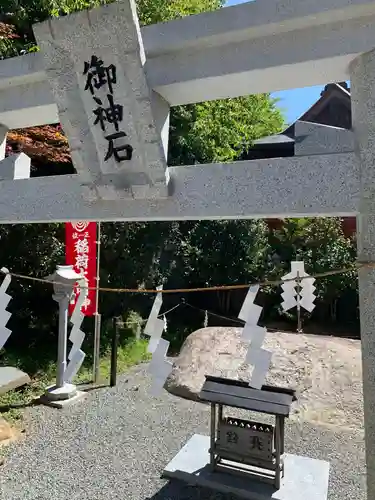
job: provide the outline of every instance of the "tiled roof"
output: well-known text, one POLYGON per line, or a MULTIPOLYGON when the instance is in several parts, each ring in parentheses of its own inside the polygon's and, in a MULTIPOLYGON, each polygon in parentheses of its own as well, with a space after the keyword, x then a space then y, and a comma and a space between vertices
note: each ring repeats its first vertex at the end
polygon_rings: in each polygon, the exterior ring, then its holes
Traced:
MULTIPOLYGON (((310 118, 320 111, 329 101, 335 92, 343 95, 345 99, 350 99, 350 90, 345 82, 340 82, 326 85, 319 98, 297 121, 316 121, 310 118)), ((280 144, 288 144, 294 142, 294 127, 296 122, 294 122, 279 134, 264 137, 254 142, 254 147, 259 147, 270 146, 280 144)))

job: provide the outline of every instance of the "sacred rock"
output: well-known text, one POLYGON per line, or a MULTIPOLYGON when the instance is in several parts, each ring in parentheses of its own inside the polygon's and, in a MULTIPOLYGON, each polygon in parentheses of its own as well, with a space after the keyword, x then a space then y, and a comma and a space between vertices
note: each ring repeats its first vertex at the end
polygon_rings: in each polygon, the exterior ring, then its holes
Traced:
MULTIPOLYGON (((310 335, 280 332, 268 332, 262 347, 273 352, 270 368, 266 380, 266 384, 295 389, 298 401, 293 404, 292 413, 309 420, 355 426, 362 421, 362 382, 360 341, 316 335, 310 335)), ((208 327, 196 331, 189 335, 182 346, 179 356, 175 360, 173 369, 165 384, 165 389, 172 395, 199 402, 199 394, 206 375, 219 376, 246 381, 250 381, 251 367, 245 361, 248 345, 241 340, 242 329, 229 327, 208 327)))

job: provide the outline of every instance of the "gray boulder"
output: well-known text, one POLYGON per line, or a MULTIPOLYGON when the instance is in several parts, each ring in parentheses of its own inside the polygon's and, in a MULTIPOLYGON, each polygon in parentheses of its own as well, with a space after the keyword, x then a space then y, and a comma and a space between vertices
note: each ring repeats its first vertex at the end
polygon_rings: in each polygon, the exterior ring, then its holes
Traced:
MULTIPOLYGON (((266 380, 266 384, 295 389, 299 400, 294 405, 293 412, 309 420, 325 422, 358 427, 362 421, 362 383, 360 341, 333 337, 276 332, 268 332, 263 347, 273 352, 272 362, 266 380)), ((187 337, 181 349, 180 354, 175 360, 173 370, 166 382, 165 389, 175 396, 199 402, 198 396, 205 379, 205 375, 219 376, 246 381, 250 381, 251 367, 244 362, 248 345, 241 341, 242 328, 208 327, 196 331, 187 337)))
POLYGON ((175 360, 172 372, 166 382, 165 389, 172 394, 187 399, 197 401, 198 396, 205 379, 205 375, 212 375, 246 381, 250 380, 249 366, 243 362, 248 348, 240 339, 242 329, 219 327, 209 327, 195 331, 187 337, 181 349, 179 357, 175 360))

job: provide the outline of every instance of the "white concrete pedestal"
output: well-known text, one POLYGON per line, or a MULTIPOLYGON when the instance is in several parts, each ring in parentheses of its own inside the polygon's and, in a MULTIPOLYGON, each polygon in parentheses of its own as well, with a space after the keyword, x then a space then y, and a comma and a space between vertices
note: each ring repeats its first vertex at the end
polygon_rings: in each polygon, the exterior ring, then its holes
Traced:
POLYGON ((210 468, 209 448, 211 439, 207 436, 195 434, 172 460, 164 470, 162 476, 166 478, 173 478, 185 481, 190 484, 205 487, 225 493, 230 493, 249 500, 327 500, 329 473, 329 464, 323 461, 287 454, 285 458, 285 476, 282 480, 281 487, 278 491, 271 485, 234 475, 220 472, 213 472, 210 468))
POLYGON ((58 388, 55 385, 47 388, 45 394, 40 398, 40 402, 49 406, 59 408, 63 408, 76 402, 86 396, 86 393, 82 391, 78 391, 75 385, 66 383, 62 387, 58 388))

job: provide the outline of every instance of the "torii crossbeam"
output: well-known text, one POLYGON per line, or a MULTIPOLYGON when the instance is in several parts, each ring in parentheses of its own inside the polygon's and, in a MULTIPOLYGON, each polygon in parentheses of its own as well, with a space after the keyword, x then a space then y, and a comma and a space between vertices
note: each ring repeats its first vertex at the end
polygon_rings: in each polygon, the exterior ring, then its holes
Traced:
POLYGON ((4 140, 8 128, 25 127, 60 121, 68 138, 77 175, 0 182, 0 222, 41 222, 79 219, 98 220, 161 220, 198 218, 336 215, 356 215, 359 211, 359 170, 353 152, 318 158, 308 155, 292 160, 255 161, 200 167, 167 168, 165 157, 168 146, 169 108, 173 105, 342 80, 349 78, 349 64, 360 54, 375 47, 375 2, 330 0, 321 6, 319 2, 294 1, 287 5, 278 0, 263 0, 139 29, 134 3, 128 0, 85 11, 36 25, 34 30, 42 52, 0 61, 0 120, 4 140), (105 88, 84 89, 91 69, 84 71, 93 56, 116 70, 116 84, 111 85, 113 104, 121 107, 125 129, 112 128, 114 133, 126 133, 126 139, 120 147, 131 145, 132 157, 119 162, 113 156, 105 160, 108 143, 101 123, 94 124, 99 100, 104 111, 108 105, 105 88))

